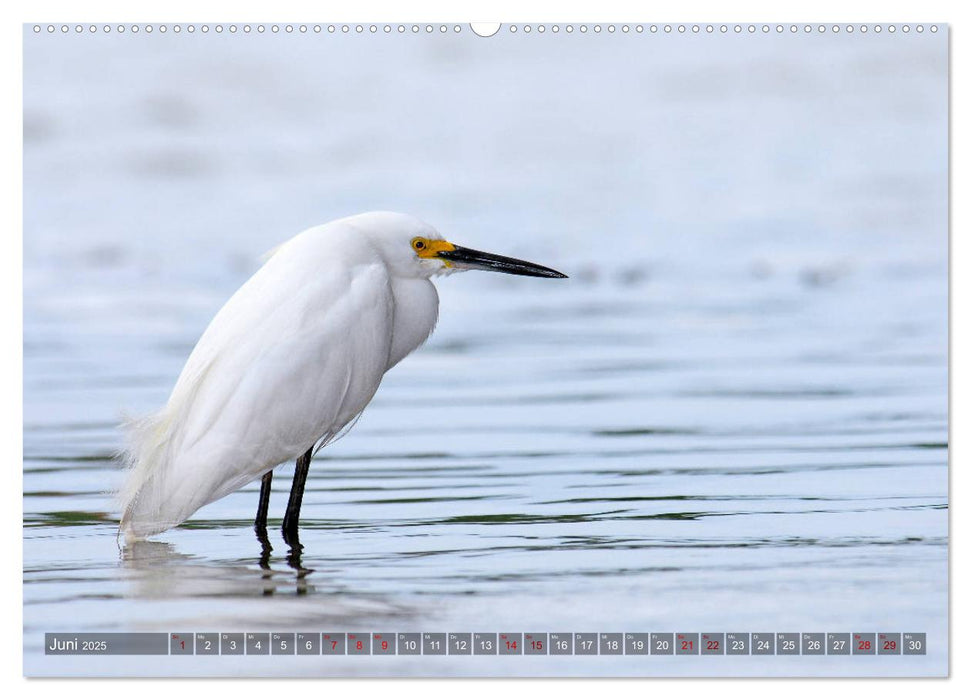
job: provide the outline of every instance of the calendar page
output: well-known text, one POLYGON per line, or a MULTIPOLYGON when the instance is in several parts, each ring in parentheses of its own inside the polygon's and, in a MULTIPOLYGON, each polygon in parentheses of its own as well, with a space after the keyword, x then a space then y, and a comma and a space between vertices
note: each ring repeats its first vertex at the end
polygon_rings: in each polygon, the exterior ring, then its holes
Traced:
POLYGON ((23 25, 23 669, 26 676, 358 677, 944 676, 948 674, 948 334, 949 28, 941 23, 138 23, 44 22, 23 25))

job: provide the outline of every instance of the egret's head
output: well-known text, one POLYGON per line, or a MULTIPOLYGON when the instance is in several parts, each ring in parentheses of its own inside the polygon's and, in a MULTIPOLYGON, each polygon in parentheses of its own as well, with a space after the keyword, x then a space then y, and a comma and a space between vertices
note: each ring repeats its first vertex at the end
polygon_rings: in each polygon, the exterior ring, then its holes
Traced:
POLYGON ((383 258, 396 274, 405 277, 429 277, 474 269, 489 270, 518 275, 564 279, 566 275, 552 269, 529 262, 461 247, 448 241, 432 227, 410 216, 388 212, 372 212, 347 219, 359 230, 368 234, 373 243, 379 247, 383 258))
POLYGON ((448 274, 452 272, 475 269, 496 271, 511 274, 536 277, 563 278, 567 276, 550 268, 525 261, 466 248, 454 244, 446 240, 435 231, 429 235, 417 235, 412 237, 409 242, 412 252, 419 265, 431 275, 448 274))

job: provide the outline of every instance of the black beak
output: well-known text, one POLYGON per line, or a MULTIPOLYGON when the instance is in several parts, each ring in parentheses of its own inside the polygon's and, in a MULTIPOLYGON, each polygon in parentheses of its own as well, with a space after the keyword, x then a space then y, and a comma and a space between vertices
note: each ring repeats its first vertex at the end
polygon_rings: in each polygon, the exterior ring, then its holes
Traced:
POLYGON ((566 278, 567 276, 553 269, 522 260, 497 255, 458 246, 454 246, 454 250, 442 250, 436 256, 450 262, 459 268, 488 270, 517 275, 552 278, 566 278))

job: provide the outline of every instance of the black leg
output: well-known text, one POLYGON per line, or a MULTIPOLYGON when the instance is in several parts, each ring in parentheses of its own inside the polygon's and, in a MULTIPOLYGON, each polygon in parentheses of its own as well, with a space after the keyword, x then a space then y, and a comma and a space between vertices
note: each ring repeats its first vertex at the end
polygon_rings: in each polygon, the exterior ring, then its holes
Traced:
POLYGON ((258 535, 262 533, 265 539, 268 508, 270 498, 272 479, 272 469, 264 474, 262 478, 258 508, 254 524, 254 528, 258 535))
POLYGON ((313 449, 311 448, 297 460, 293 483, 282 527, 284 539, 289 545, 293 541, 298 543, 298 536, 299 518, 306 480, 309 470, 313 449))

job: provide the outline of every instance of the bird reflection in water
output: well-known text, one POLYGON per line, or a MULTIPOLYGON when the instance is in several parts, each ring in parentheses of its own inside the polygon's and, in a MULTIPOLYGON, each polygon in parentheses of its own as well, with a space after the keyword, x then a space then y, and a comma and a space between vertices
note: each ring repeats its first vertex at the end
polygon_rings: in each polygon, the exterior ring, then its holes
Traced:
POLYGON ((291 537, 287 553, 283 560, 292 572, 271 565, 273 549, 265 529, 256 531, 259 548, 256 571, 244 558, 223 563, 204 561, 178 551, 171 543, 145 540, 127 543, 120 548, 120 562, 123 569, 131 573, 131 596, 139 598, 160 599, 175 598, 275 596, 292 592, 296 595, 303 596, 315 591, 308 578, 313 571, 302 564, 304 548, 297 537, 291 537))
MULTIPOLYGON (((296 573, 296 595, 306 595, 308 591, 307 576, 313 573, 313 569, 305 568, 302 563, 303 546, 300 542, 298 532, 294 531, 286 539, 289 549, 285 559, 287 563, 296 573)), ((255 523, 254 529, 261 547, 261 552, 259 560, 259 566, 264 573, 263 578, 272 579, 273 571, 270 565, 270 560, 273 549, 268 536, 265 521, 255 523)), ((265 589, 263 595, 269 596, 274 594, 275 586, 265 589)))

